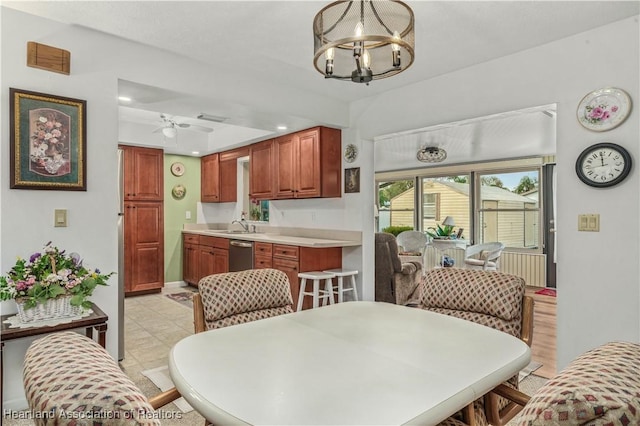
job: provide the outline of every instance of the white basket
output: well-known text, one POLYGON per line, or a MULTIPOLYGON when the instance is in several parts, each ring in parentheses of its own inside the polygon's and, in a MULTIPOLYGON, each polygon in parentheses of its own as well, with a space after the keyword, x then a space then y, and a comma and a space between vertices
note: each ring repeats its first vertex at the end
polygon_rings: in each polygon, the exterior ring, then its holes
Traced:
POLYGON ((80 306, 73 306, 70 304, 71 296, 64 296, 53 299, 49 299, 44 303, 39 303, 34 307, 27 309, 24 306, 24 302, 16 301, 18 309, 18 317, 22 323, 30 322, 47 320, 59 318, 64 318, 78 316, 82 314, 83 308, 80 306))

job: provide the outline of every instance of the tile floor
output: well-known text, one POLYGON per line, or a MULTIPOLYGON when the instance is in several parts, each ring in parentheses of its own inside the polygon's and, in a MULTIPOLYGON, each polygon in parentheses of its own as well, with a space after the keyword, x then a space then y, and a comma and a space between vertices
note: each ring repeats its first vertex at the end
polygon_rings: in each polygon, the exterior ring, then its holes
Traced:
MULTIPOLYGON (((138 386, 147 397, 159 394, 159 390, 148 378, 142 375, 142 371, 168 365, 168 355, 172 346, 180 340, 192 334, 194 330, 192 309, 165 296, 166 293, 183 292, 189 289, 178 288, 166 288, 160 293, 125 298, 125 357, 120 363, 121 368, 138 386)), ((163 426, 204 424, 204 419, 194 411, 182 414, 174 404, 169 404, 160 409, 167 412, 178 413, 179 418, 162 420, 163 426)))

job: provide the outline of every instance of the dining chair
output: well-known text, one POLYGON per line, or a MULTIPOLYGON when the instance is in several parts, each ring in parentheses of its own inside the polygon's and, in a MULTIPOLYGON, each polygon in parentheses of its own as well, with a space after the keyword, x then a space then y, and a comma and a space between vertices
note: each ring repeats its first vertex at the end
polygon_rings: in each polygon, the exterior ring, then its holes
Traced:
MULTIPOLYGON (((520 277, 504 273, 456 268, 442 268, 429 271, 422 281, 420 305, 421 308, 475 322, 515 336, 531 347, 533 330, 533 299, 525 294, 525 281, 520 277)), ((468 424, 501 426, 507 423, 522 407, 515 403, 493 393, 489 393, 468 407, 464 416, 468 424)), ((510 387, 518 390, 518 376, 516 375, 504 383, 510 387)))
POLYGON ((201 279, 198 285, 199 293, 194 294, 194 324, 196 333, 253 321, 293 312, 293 304, 289 280, 286 274, 282 271, 266 268, 210 275, 201 279))
POLYGON ((465 268, 470 269, 477 269, 494 271, 498 270, 498 264, 501 254, 505 247, 503 243, 497 242, 488 242, 467 247, 465 251, 465 268))

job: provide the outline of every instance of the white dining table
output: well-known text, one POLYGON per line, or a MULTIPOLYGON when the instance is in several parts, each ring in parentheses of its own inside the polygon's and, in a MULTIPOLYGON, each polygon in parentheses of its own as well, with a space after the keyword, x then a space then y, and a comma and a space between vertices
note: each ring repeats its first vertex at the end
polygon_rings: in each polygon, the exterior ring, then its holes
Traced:
POLYGON ((204 417, 215 424, 296 425, 387 425, 410 424, 434 425, 514 375, 530 362, 530 350, 526 344, 511 335, 468 321, 420 309, 379 302, 360 301, 341 303, 195 334, 178 342, 170 352, 169 368, 171 377, 181 395, 204 417))

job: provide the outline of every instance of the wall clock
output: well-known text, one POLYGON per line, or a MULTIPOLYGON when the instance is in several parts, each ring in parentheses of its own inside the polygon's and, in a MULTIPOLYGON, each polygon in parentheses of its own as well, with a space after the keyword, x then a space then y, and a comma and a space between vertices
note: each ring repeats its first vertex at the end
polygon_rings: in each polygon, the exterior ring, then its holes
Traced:
POLYGON ((172 162, 170 169, 173 175, 177 176, 181 176, 183 175, 185 171, 185 167, 183 163, 179 162, 174 162, 173 164, 172 162))
POLYGON ((595 144, 585 149, 579 156, 576 162, 576 172, 581 181, 588 185, 595 187, 609 187, 617 184, 624 180, 630 172, 632 164, 632 160, 630 155, 626 149, 616 144, 605 142, 595 144))
POLYGON ((358 153, 358 151, 357 147, 353 144, 348 144, 345 149, 344 153, 344 157, 346 162, 350 163, 354 162, 357 157, 358 153))

